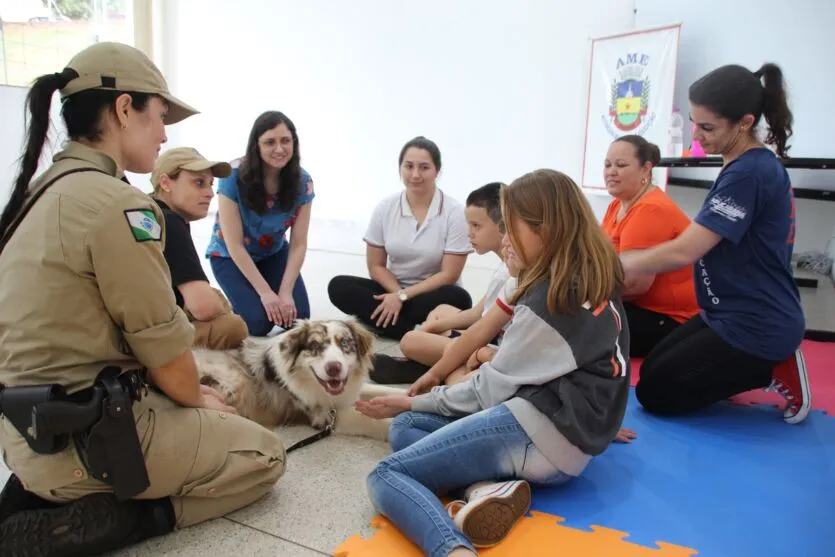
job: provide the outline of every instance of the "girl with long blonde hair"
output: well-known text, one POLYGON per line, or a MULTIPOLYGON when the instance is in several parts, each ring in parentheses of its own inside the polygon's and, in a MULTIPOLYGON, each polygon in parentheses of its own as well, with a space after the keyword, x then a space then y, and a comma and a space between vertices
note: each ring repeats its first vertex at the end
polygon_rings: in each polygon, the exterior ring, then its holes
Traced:
POLYGON ((495 356, 466 381, 450 386, 441 386, 419 396, 394 395, 356 404, 359 411, 374 418, 394 417, 390 437, 394 453, 379 463, 367 480, 370 496, 376 507, 430 557, 475 556, 477 547, 490 547, 500 542, 530 507, 530 483, 559 485, 579 476, 593 457, 602 453, 617 436, 625 413, 629 386, 629 335, 619 295, 624 278, 618 257, 595 218, 582 192, 568 176, 553 170, 538 170, 518 178, 502 192, 502 209, 507 231, 504 241, 521 268, 518 288, 511 300, 515 313, 495 356), (461 498, 444 507, 437 495, 454 493, 461 498))

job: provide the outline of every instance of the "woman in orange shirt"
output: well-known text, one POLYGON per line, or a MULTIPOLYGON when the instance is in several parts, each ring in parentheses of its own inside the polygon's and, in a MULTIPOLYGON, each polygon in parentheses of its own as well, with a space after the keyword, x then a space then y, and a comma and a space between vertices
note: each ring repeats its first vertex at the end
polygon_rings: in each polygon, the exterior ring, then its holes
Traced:
MULTIPOLYGON (((651 175, 652 169, 660 160, 660 149, 639 135, 626 135, 612 142, 606 157, 604 174, 607 191, 615 198, 609 206, 601 224, 619 253, 648 248, 678 237, 690 225, 690 220, 665 192, 652 184, 651 175)), ((628 278, 623 297, 630 329, 631 356, 645 357, 659 341, 681 324, 697 314, 699 310, 697 302, 692 268, 686 267, 679 270, 651 275, 644 275, 628 278)))

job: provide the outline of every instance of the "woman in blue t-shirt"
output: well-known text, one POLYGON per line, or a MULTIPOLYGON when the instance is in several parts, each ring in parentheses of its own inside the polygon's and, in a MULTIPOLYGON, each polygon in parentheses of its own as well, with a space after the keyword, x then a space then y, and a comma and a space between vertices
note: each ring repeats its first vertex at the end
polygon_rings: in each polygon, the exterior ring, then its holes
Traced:
POLYGON ((218 213, 206 253, 216 279, 237 313, 244 319, 252 336, 265 336, 277 325, 288 329, 296 319, 310 318, 309 300, 300 272, 305 257, 312 202, 314 195, 312 178, 300 165, 299 142, 294 124, 281 112, 267 111, 256 119, 251 130, 245 156, 240 160, 228 178, 220 180, 218 188, 218 213), (285 232, 292 228, 289 243, 285 232))
POLYGON ((722 66, 690 85, 691 120, 695 123, 694 139, 700 142, 706 153, 722 156, 724 164, 695 220, 678 238, 646 250, 623 254, 622 259, 626 273, 661 273, 693 264, 700 313, 663 339, 645 358, 635 392, 639 401, 650 412, 667 415, 692 411, 748 390, 770 387, 788 400, 783 419, 789 423, 800 423, 810 411, 809 382, 799 348, 805 332, 805 318, 791 268, 795 225, 794 198, 789 176, 780 159, 786 157, 788 139, 792 133, 792 114, 788 106, 780 67, 767 63, 755 73, 736 65, 722 66), (755 129, 763 115, 769 125, 765 142, 775 147, 776 155, 758 139, 755 129))

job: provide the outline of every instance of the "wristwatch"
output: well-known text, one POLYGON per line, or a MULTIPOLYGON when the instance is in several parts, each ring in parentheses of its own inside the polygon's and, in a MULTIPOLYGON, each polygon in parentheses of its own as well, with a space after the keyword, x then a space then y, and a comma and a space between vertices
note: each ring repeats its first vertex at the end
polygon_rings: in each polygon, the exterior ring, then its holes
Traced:
POLYGON ((402 289, 398 291, 398 297, 401 302, 405 302, 409 299, 404 289, 402 289))

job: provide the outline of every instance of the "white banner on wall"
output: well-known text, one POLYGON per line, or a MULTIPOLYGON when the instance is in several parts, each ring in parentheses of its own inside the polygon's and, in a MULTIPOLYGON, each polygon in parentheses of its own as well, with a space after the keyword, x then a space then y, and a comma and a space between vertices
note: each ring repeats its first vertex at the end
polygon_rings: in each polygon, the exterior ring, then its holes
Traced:
MULTIPOLYGON (((681 24, 671 25, 594 39, 592 44, 582 185, 588 191, 606 191, 603 179, 604 160, 610 143, 619 137, 630 134, 640 135, 659 146, 662 157, 676 156, 670 138, 681 24)), ((654 183, 666 190, 667 169, 655 169, 654 183)))

